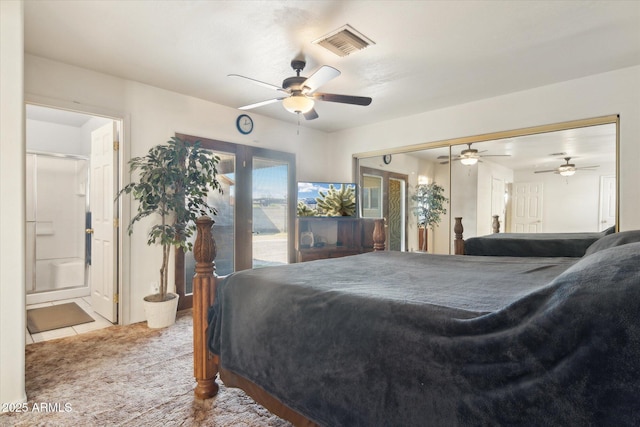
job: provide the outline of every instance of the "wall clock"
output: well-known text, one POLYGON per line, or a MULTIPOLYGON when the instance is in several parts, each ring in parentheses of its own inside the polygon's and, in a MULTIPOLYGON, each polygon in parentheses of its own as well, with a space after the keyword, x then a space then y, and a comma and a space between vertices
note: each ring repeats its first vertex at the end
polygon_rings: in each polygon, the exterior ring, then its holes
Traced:
POLYGON ((239 132, 246 135, 252 132, 254 125, 253 121, 250 116, 249 116, 245 114, 240 114, 242 115, 239 115, 236 121, 236 125, 239 132))
POLYGON ((391 163, 392 158, 393 157, 389 154, 383 156, 383 162, 388 165, 389 164, 391 163))

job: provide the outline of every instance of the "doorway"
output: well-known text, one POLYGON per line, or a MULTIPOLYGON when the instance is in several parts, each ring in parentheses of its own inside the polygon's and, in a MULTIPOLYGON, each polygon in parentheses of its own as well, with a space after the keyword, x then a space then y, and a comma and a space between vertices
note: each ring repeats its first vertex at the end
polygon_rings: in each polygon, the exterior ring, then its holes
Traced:
POLYGON ((397 251, 407 251, 407 190, 408 176, 403 174, 361 166, 360 171, 360 182, 362 206, 360 215, 364 218, 384 218, 386 227, 386 245, 388 250, 397 251))
MULTIPOLYGON (((294 234, 295 228, 296 186, 295 155, 274 150, 179 134, 175 136, 193 143, 199 140, 201 147, 211 151, 220 158, 217 177, 222 186, 223 193, 211 192, 208 196, 208 203, 217 209, 218 213, 214 218, 215 223, 212 230, 217 249, 215 261, 216 274, 222 276, 241 270, 295 262, 294 234)), ((179 310, 192 307, 192 281, 195 270, 195 260, 192 252, 177 250, 175 261, 175 276, 176 290, 179 296, 179 310)))
POLYGON ((119 173, 119 140, 122 128, 122 121, 95 115, 30 104, 26 104, 26 226, 27 230, 26 277, 26 303, 31 308, 73 300, 91 315, 98 314, 101 321, 91 326, 118 323, 118 288, 117 266, 118 248, 117 206, 114 202, 114 193, 117 189, 119 173), (94 168, 98 154, 105 156, 111 159, 105 164, 101 164, 101 179, 97 178, 94 168), (96 227, 96 217, 108 222, 108 227, 96 227), (109 149, 97 150, 97 138, 109 149), (95 242, 98 235, 104 244, 101 250, 95 242), (96 294, 107 302, 102 304, 95 298, 96 294))
POLYGON ((600 176, 600 194, 599 207, 600 211, 599 224, 599 231, 603 231, 611 227, 615 227, 616 223, 616 208, 617 204, 616 177, 615 175, 600 176))

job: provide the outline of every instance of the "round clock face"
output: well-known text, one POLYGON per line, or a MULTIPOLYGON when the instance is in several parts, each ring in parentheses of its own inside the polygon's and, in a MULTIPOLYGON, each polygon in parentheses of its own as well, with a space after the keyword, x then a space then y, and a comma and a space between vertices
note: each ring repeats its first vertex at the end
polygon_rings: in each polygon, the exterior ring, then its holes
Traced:
POLYGON ((383 156, 383 162, 386 164, 390 164, 392 159, 392 156, 389 154, 383 156))
POLYGON ((242 133, 243 134, 248 134, 252 132, 253 128, 253 120, 249 116, 245 114, 242 114, 238 116, 236 123, 238 131, 242 133))

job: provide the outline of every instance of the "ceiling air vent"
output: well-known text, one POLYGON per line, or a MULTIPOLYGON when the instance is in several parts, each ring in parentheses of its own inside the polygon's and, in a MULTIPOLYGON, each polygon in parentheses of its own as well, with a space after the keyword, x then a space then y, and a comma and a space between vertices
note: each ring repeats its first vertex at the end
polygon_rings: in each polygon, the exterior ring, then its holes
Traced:
POLYGON ((346 25, 312 42, 317 44, 342 57, 346 56, 352 53, 363 49, 375 43, 357 31, 352 26, 346 25))

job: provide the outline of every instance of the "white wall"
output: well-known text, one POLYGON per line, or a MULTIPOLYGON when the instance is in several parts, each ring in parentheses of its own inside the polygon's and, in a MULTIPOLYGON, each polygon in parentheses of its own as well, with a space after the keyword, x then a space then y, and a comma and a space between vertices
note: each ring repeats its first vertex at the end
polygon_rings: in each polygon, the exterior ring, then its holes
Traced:
POLYGON ((335 160, 332 170, 334 179, 349 179, 352 173, 351 160, 352 154, 495 132, 616 114, 620 115, 620 230, 640 229, 640 170, 637 166, 640 162, 640 66, 628 68, 470 103, 334 133, 330 135, 335 160))
MULTIPOLYGON (((478 190, 479 168, 465 166, 459 160, 451 163, 451 194, 456 196, 451 197, 450 209, 451 213, 451 219, 458 217, 463 217, 464 233, 464 237, 473 237, 477 236, 478 210, 478 202, 479 194, 478 190)), ((450 234, 452 229, 453 224, 449 225, 443 222, 440 227, 445 230, 450 234)))
POLYGON ((600 209, 600 180, 601 176, 615 175, 615 165, 609 164, 603 164, 595 171, 577 171, 572 177, 563 177, 555 173, 543 174, 535 174, 530 171, 516 171, 513 182, 541 182, 543 188, 542 211, 543 222, 541 232, 572 232, 599 231, 600 209))
POLYGON ((73 126, 58 124, 43 121, 26 119, 26 142, 27 150, 64 154, 81 154, 81 128, 73 126))
POLYGON ((26 146, 28 151, 35 151, 62 154, 69 154, 85 156, 89 159, 91 147, 91 132, 112 120, 101 117, 93 117, 80 127, 30 119, 26 119, 26 146))
MULTIPOLYGON (((113 111, 115 115, 127 119, 129 125, 125 127, 124 144, 130 151, 126 157, 143 156, 151 146, 167 141, 175 132, 249 145, 258 146, 296 153, 298 180, 325 180, 332 175, 326 172, 328 154, 326 150, 327 134, 301 127, 299 136, 297 125, 282 122, 251 113, 255 124, 255 131, 246 137, 237 131, 235 121, 240 111, 136 82, 129 81, 33 56, 25 55, 25 90, 28 100, 33 100, 53 106, 73 107, 79 111, 92 112, 95 107, 113 111)), ((151 221, 146 221, 137 225, 130 239, 124 232, 124 252, 128 254, 129 271, 124 273, 122 295, 123 305, 122 322, 130 323, 144 320, 142 298, 148 294, 151 282, 156 282, 161 260, 160 248, 146 246, 146 233, 151 221)), ((122 223, 127 224, 132 212, 127 211, 122 214, 122 223)))
MULTIPOLYGON (((476 236, 481 236, 493 233, 492 220, 492 215, 499 214, 500 228, 501 232, 505 231, 505 226, 504 215, 502 212, 498 213, 495 206, 493 206, 493 179, 502 181, 504 184, 513 182, 514 171, 510 169, 485 159, 482 163, 478 163, 478 192, 477 206, 478 221, 476 231, 476 236)), ((504 211, 504 198, 501 198, 500 205, 504 211)))
POLYGON ((0 2, 0 91, 1 95, 0 110, 0 199, 0 290, 0 403, 14 403, 26 401, 25 386, 25 358, 24 354, 26 314, 25 309, 25 199, 24 176, 25 163, 23 73, 23 4, 19 1, 4 1, 0 2))

